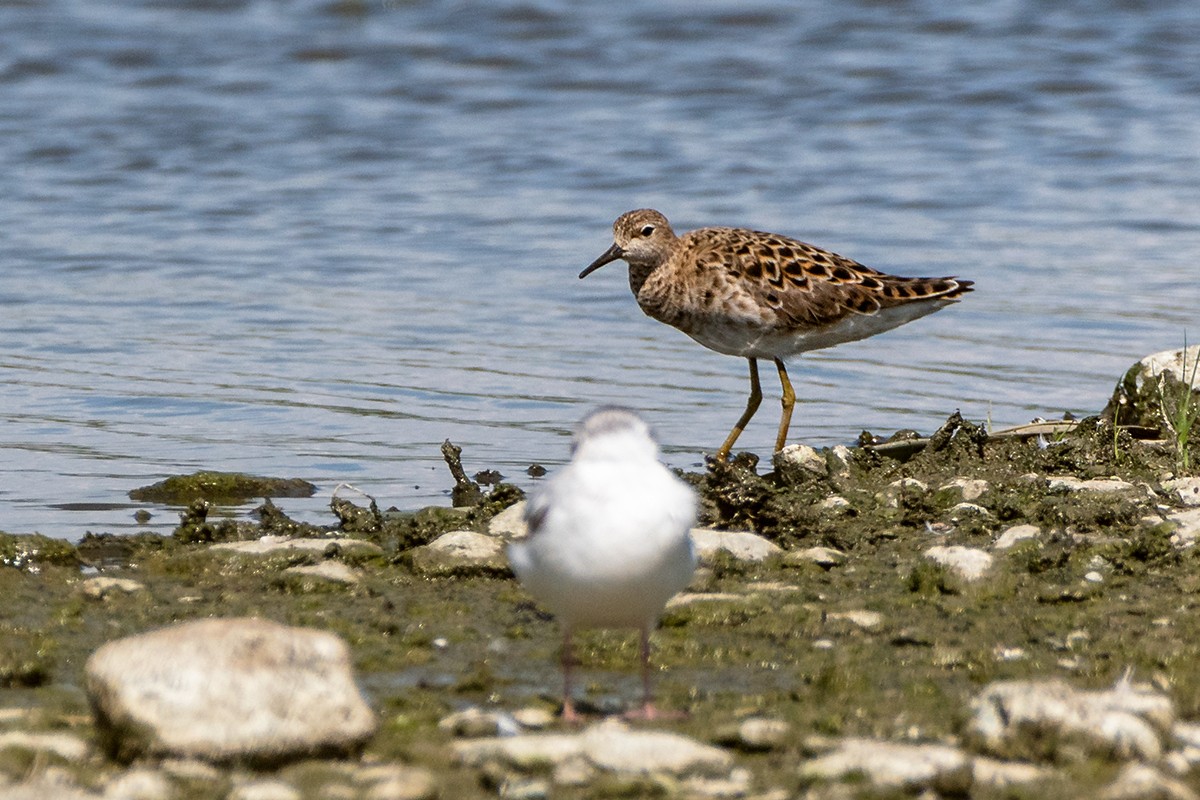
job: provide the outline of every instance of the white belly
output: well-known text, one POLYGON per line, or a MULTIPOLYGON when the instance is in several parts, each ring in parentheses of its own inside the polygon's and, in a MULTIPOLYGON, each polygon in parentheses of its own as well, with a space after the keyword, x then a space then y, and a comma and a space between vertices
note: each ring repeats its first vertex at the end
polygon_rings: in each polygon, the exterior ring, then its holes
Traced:
POLYGON ((783 358, 809 351, 827 348, 843 343, 863 339, 891 329, 934 312, 956 301, 930 301, 919 303, 909 303, 885 309, 870 315, 852 314, 832 324, 816 328, 800 328, 784 329, 709 318, 679 326, 683 331, 705 347, 724 354, 752 358, 783 358))

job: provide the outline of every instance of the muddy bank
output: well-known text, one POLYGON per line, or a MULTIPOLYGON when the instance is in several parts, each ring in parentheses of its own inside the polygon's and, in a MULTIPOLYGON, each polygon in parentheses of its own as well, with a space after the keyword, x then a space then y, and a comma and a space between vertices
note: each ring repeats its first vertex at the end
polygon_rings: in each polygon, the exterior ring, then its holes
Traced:
MULTIPOLYGON (((749 454, 685 478, 702 493, 703 526, 755 533, 762 547, 713 549, 688 592, 671 605, 654 641, 660 705, 688 711, 685 719, 634 727, 681 736, 697 754, 698 772, 610 769, 603 749, 626 734, 608 728, 576 734, 557 724, 559 630, 510 577, 497 546, 512 532, 518 488, 457 477, 468 505, 401 513, 351 493, 338 493, 327 526, 298 524, 267 500, 253 522, 211 521, 206 500, 190 503, 174 536, 87 537, 75 546, 38 537, 0 536, 0 595, 6 598, 0 666, 0 736, 53 734, 60 740, 0 739, 0 774, 13 784, 47 774, 87 796, 114 795, 133 769, 152 772, 169 797, 227 797, 257 783, 274 782, 300 797, 647 796, 875 797, 920 794, 990 798, 1083 795, 1190 797, 1200 791, 1199 746, 1187 742, 1200 716, 1200 556, 1200 484, 1183 466, 1200 462, 1195 441, 1186 455, 1160 430, 1116 426, 1100 417, 1000 435, 954 414, 930 435, 863 436, 858 447, 816 450, 792 446, 769 465, 749 454), (260 771, 235 764, 189 768, 162 759, 126 765, 111 759, 97 735, 82 681, 84 662, 103 643, 187 619, 250 616, 336 633, 347 643, 358 680, 378 717, 379 728, 355 760, 316 759, 260 771), (1003 707, 998 719, 1016 716, 1003 686, 1044 685, 1083 708, 1062 734, 1039 716, 1032 729, 983 735, 979 709, 1003 707), (1090 702, 1124 681, 1136 698, 1153 697, 1154 715, 1129 710, 1137 747, 1100 744, 1068 727, 1088 725, 1090 702), (575 760, 515 757, 492 734, 542 735, 548 730, 575 760), (901 764, 934 764, 908 783, 878 783, 864 764, 885 763, 871 743, 927 749, 890 751, 901 764), (407 790, 387 794, 363 770, 419 770, 407 790), (1163 780, 1152 793, 1115 794, 1136 780, 1163 780), (449 531, 472 532, 439 551, 449 531)), ((603 630, 578 636, 584 708, 600 718, 630 708, 639 698, 636 636, 603 630)))

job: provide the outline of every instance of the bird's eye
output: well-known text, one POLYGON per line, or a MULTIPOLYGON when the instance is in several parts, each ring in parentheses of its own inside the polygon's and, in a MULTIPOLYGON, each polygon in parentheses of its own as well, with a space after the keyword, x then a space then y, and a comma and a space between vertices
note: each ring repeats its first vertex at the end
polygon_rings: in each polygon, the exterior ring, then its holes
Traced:
POLYGON ((652 225, 647 225, 642 228, 640 232, 641 236, 646 237, 650 237, 654 232, 656 228, 652 225))

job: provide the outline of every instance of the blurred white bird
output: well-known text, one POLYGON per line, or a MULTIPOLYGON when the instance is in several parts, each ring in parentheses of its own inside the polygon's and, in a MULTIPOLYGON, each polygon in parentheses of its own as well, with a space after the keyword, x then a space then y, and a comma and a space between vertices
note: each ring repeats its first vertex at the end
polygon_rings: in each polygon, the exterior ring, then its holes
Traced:
POLYGON ((645 423, 629 410, 604 407, 584 418, 574 437, 571 462, 533 493, 526 508, 529 535, 509 545, 510 564, 524 586, 556 615, 563 629, 562 665, 564 678, 563 719, 578 720, 571 697, 572 633, 579 628, 637 628, 641 636, 643 706, 634 716, 652 718, 661 715, 652 702, 649 665, 649 635, 661 615, 667 600, 690 583, 696 563, 689 531, 696 517, 697 501, 694 491, 658 461, 658 447, 645 423))

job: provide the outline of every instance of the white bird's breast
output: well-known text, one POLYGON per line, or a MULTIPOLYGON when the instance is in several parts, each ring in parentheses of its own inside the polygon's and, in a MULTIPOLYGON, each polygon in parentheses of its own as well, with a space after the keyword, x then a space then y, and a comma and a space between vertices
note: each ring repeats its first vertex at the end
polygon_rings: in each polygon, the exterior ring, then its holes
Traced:
POLYGON ((632 464, 619 462, 574 462, 544 485, 531 502, 545 512, 533 535, 510 546, 510 559, 515 572, 531 593, 570 626, 639 627, 656 620, 667 600, 688 584, 696 566, 689 533, 695 517, 696 495, 658 462, 632 464))

